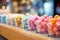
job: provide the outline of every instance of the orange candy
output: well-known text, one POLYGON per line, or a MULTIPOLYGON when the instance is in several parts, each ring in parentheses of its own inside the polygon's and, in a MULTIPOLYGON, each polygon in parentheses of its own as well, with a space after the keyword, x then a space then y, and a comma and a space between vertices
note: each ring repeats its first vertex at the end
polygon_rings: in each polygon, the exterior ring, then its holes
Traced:
POLYGON ((51 35, 55 35, 55 32, 54 31, 50 31, 51 35))
POLYGON ((56 24, 57 20, 55 17, 52 21, 53 25, 56 24))
POLYGON ((60 15, 55 15, 54 18, 58 18, 59 16, 60 15))
POLYGON ((51 27, 49 27, 49 31, 52 31, 54 29, 51 27))
POLYGON ((51 35, 55 35, 55 33, 53 29, 55 28, 52 27, 50 28, 49 29, 51 35))
POLYGON ((50 29, 48 30, 53 31, 54 27, 54 26, 48 28, 50 29))
POLYGON ((53 18, 50 18, 49 21, 52 22, 53 18))
POLYGON ((56 24, 52 24, 52 26, 48 28, 49 31, 51 35, 55 35, 54 29, 55 25, 56 24))
POLYGON ((50 18, 49 22, 52 22, 52 26, 48 28, 49 31, 51 35, 55 35, 54 28, 55 26, 56 28, 55 24, 56 26, 57 18, 60 17, 59 15, 55 15, 54 18, 50 18))

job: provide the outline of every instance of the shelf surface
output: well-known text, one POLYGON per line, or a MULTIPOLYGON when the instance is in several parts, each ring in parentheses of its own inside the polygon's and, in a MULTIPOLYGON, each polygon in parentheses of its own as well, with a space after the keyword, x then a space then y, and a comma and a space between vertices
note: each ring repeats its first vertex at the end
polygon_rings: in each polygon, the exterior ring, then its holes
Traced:
POLYGON ((25 29, 22 29, 15 27, 2 24, 0 24, 0 34, 7 38, 9 40, 60 40, 60 38, 56 38, 48 37, 47 34, 37 34, 33 31, 34 32, 23 30, 25 29))

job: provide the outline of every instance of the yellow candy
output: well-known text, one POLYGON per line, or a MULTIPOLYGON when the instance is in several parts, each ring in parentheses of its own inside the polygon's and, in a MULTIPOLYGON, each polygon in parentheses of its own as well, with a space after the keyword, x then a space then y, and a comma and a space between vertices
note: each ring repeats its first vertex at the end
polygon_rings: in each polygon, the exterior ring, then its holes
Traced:
POLYGON ((18 21, 20 21, 19 17, 17 20, 18 21))
POLYGON ((19 15, 16 19, 16 24, 18 27, 22 27, 21 20, 20 16, 19 15))
POLYGON ((20 16, 17 17, 20 18, 20 16))

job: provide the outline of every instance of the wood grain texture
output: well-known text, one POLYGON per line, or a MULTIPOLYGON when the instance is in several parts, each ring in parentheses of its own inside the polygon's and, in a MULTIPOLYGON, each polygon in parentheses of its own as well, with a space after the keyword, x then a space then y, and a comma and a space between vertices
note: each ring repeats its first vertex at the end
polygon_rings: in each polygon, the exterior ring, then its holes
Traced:
POLYGON ((0 34, 7 38, 9 40, 52 40, 50 38, 44 37, 37 34, 35 34, 31 32, 26 31, 19 28, 15 28, 11 26, 3 25, 5 24, 0 24, 0 34))

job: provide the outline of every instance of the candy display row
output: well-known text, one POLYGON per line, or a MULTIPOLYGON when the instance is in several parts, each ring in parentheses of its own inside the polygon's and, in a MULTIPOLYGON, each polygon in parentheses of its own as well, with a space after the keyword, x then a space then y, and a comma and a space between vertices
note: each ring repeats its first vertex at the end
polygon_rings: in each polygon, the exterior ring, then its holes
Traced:
POLYGON ((39 33, 47 34, 51 36, 59 36, 60 38, 60 16, 59 15, 55 15, 54 18, 51 16, 49 16, 49 17, 45 15, 40 17, 41 16, 36 15, 32 15, 28 14, 24 15, 14 15, 11 14, 7 15, 0 15, 0 23, 6 24, 11 26, 18 27, 32 31, 37 31, 39 33))
POLYGON ((35 16, 31 16, 28 20, 27 23, 28 21, 28 26, 30 30, 37 30, 38 33, 42 33, 46 34, 46 33, 50 36, 56 37, 60 37, 60 16, 58 15, 53 16, 55 17, 49 16, 49 17, 45 15, 40 17, 36 15, 35 16))
POLYGON ((22 19, 24 15, 10 14, 6 14, 8 15, 3 14, 1 15, 0 16, 0 23, 6 24, 12 26, 18 27, 22 27, 21 18, 21 16, 22 16, 22 19))

